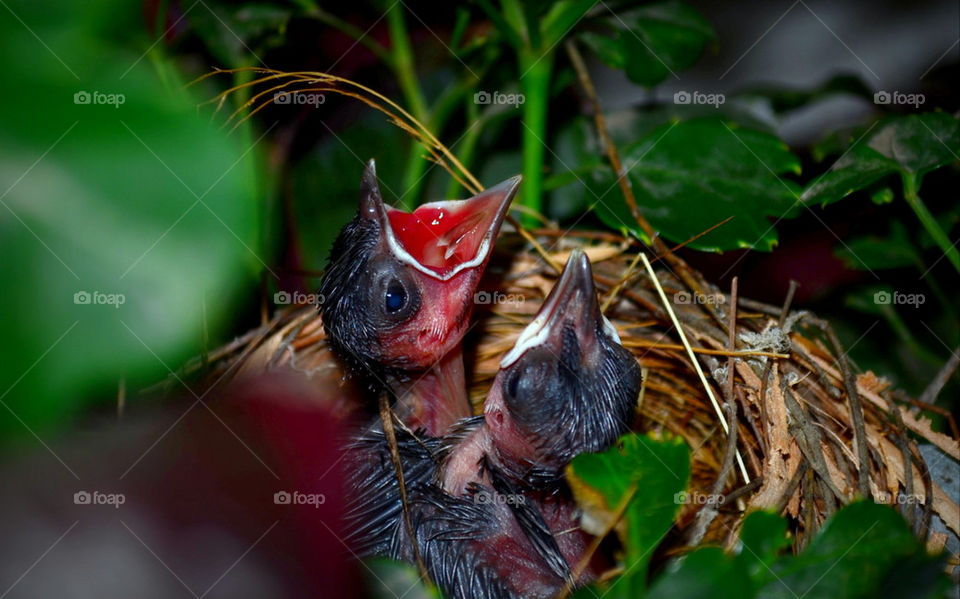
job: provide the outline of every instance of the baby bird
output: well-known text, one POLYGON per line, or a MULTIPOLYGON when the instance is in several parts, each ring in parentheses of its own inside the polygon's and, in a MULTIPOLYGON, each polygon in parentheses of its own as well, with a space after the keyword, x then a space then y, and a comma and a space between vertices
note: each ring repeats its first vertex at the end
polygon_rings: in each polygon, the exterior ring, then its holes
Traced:
POLYGON ((497 235, 521 179, 516 176, 467 200, 432 202, 407 213, 384 204, 371 159, 362 175, 360 207, 354 219, 344 227, 332 247, 329 263, 321 281, 321 316, 331 347, 376 393, 387 387, 398 399, 395 409, 402 421, 414 430, 422 428, 428 435, 441 436, 456 420, 472 415, 464 384, 461 341, 468 328, 476 291, 497 235))
MULTIPOLYGON (((579 453, 606 449, 628 428, 640 383, 640 369, 631 354, 621 346, 616 332, 599 310, 588 258, 576 250, 538 314, 504 358, 487 399, 483 416, 463 420, 442 440, 401 431, 398 442, 418 549, 430 575, 448 597, 552 597, 566 584, 582 584, 596 576, 598 563, 593 563, 573 581, 573 569, 583 555, 591 537, 578 528, 579 511, 563 481, 563 468, 579 453)), ((356 500, 353 505, 354 538, 362 555, 380 555, 411 561, 414 554, 402 520, 403 512, 389 450, 381 432, 366 433, 354 446, 356 500)))

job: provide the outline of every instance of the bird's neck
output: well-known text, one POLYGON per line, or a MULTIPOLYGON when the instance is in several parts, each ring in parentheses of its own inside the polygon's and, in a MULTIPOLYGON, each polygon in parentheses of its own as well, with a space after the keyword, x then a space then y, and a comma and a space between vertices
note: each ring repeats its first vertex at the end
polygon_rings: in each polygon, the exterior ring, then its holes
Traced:
POLYGON ((423 429, 429 436, 442 437, 454 423, 473 414, 466 389, 462 350, 458 345, 426 371, 416 373, 407 380, 403 381, 394 380, 390 382, 394 393, 397 398, 396 411, 399 418, 412 430, 423 429))

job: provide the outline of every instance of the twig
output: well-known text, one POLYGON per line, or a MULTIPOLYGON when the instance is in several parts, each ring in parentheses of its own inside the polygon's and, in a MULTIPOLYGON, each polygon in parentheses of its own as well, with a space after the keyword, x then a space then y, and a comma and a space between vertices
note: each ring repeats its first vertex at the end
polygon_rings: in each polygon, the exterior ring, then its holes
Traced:
MULTIPOLYGON (((782 329, 794 297, 796 289, 799 285, 796 281, 791 279, 785 299, 780 311, 778 322, 778 326, 782 329)), ((765 397, 766 390, 773 363, 769 360, 765 365, 761 380, 761 386, 759 394, 761 398, 765 397)), ((765 403, 761 402, 761 418, 765 421, 766 417, 765 408, 765 403)))
POLYGON ((829 323, 818 319, 811 319, 817 321, 821 328, 827 335, 830 342, 837 354, 837 361, 842 373, 842 378, 851 406, 851 417, 853 421, 854 435, 859 464, 858 485, 861 496, 868 499, 872 499, 869 483, 870 473, 870 465, 867 450, 866 434, 862 406, 856 384, 845 353, 835 333, 829 323))
MULTIPOLYGON (((714 499, 720 496, 725 481, 733 468, 734 458, 736 454, 737 430, 737 408, 735 403, 728 400, 723 407, 727 413, 729 434, 727 440, 721 470, 710 491, 710 499, 714 499)), ((711 524, 718 514, 717 504, 708 502, 697 514, 695 521, 692 527, 687 544, 692 547, 700 544, 711 524)))
POLYGON ((723 503, 726 504, 739 498, 753 491, 761 486, 763 482, 762 476, 759 476, 749 483, 725 495, 723 503))
MULTIPOLYGON (((904 432, 906 428, 901 417, 899 408, 889 393, 882 394, 887 401, 888 412, 896 430, 893 434, 894 440, 901 453, 904 473, 904 491, 908 497, 912 497, 914 493, 913 484, 912 459, 904 432)), ((913 502, 907 502, 902 511, 912 529, 916 524, 916 510, 913 502), (909 507, 914 509, 907 509, 909 507)))
POLYGON ((951 356, 919 397, 918 401, 925 404, 933 404, 942 389, 960 364, 960 347, 951 352, 951 356))
POLYGON ((814 473, 811 469, 807 469, 805 477, 806 481, 802 488, 803 499, 802 500, 802 517, 804 528, 806 534, 797 538, 799 551, 801 551, 807 547, 809 543, 815 536, 817 528, 815 497, 814 489, 815 485, 814 473))
POLYGON ((956 420, 952 413, 947 409, 936 405, 921 402, 920 400, 909 397, 901 397, 902 400, 925 411, 932 412, 941 416, 947 421, 952 435, 955 440, 960 440, 960 429, 957 424, 956 420))
POLYGON ((623 517, 627 508, 632 501, 638 488, 636 482, 628 488, 607 525, 601 534, 594 537, 572 571, 571 575, 560 592, 556 595, 554 599, 565 599, 570 593, 578 580, 586 569, 603 540, 610 534, 623 517))
POLYGON ((393 413, 390 407, 387 393, 381 392, 379 398, 379 412, 385 435, 390 449, 391 459, 396 475, 403 512, 403 519, 405 528, 410 541, 413 555, 423 580, 430 582, 430 577, 425 563, 420 552, 419 545, 409 510, 409 503, 402 462, 399 451, 393 419, 393 413))
MULTIPOLYGON (((633 217, 649 240, 651 245, 657 254, 666 258, 668 264, 676 269, 678 277, 694 291, 702 294, 702 287, 693 275, 689 266, 681 259, 669 250, 640 211, 628 178, 628 174, 624 169, 617 148, 609 134, 602 108, 591 78, 581 55, 573 42, 569 40, 563 44, 592 108, 594 123, 622 194, 633 217)), ((707 311, 721 326, 725 324, 713 305, 706 305, 707 311)))
MULTIPOLYGON (((644 253, 640 253, 646 269, 675 328, 683 344, 707 394, 725 432, 729 435, 730 431, 723 413, 690 344, 682 326, 672 308, 661 285, 658 280, 650 262, 644 253)), ((738 449, 736 457, 744 482, 749 484, 750 478, 738 449)))
MULTIPOLYGON (((692 350, 698 354, 733 357, 756 357, 760 356, 785 359, 790 358, 790 354, 752 350, 742 350, 734 351, 710 349, 697 347, 692 350)), ((623 340, 622 343, 625 347, 648 347, 657 349, 678 350, 686 350, 683 345, 664 343, 642 340, 623 340)))
POLYGON ((775 505, 774 512, 778 514, 783 512, 795 492, 808 468, 807 462, 801 462, 788 484, 781 497, 775 505))
POLYGON ((924 507, 918 527, 915 531, 925 545, 928 536, 934 500, 933 491, 933 484, 932 477, 927 464, 923 458, 915 444, 911 444, 910 449, 916 463, 924 485, 925 502, 924 507))
POLYGON ((810 422, 809 416, 794 396, 786 381, 786 377, 780 375, 780 388, 786 405, 794 422, 792 428, 798 429, 794 434, 802 453, 820 479, 824 481, 831 493, 840 501, 844 501, 843 494, 835 485, 828 471, 822 450, 822 439, 816 425, 810 422))
POLYGON ((629 279, 633 273, 636 266, 640 259, 641 252, 640 250, 629 265, 625 273, 612 289, 608 293, 601 307, 601 312, 605 314, 619 293, 619 292, 629 279))
POLYGON ((554 271, 558 273, 562 272, 562 266, 556 263, 550 255, 534 237, 523 227, 521 223, 509 214, 506 219, 515 227, 517 231, 527 242, 531 244, 544 260, 554 271))
MULTIPOLYGON (((624 274, 613 289, 609 292, 608 296, 601 307, 601 311, 605 313, 622 287, 632 279, 639 271, 634 270, 636 265, 639 260, 639 255, 630 264, 624 274)), ((672 253, 730 221, 733 217, 731 216, 692 237, 668 250, 668 253, 672 253)), ((656 256, 650 263, 655 263, 666 258, 664 256, 656 256)))
POLYGON ((731 353, 727 361, 727 402, 734 402, 734 375, 735 361, 734 354, 736 351, 736 331, 738 300, 738 276, 732 278, 731 287, 731 303, 729 313, 730 321, 728 335, 728 346, 731 353))

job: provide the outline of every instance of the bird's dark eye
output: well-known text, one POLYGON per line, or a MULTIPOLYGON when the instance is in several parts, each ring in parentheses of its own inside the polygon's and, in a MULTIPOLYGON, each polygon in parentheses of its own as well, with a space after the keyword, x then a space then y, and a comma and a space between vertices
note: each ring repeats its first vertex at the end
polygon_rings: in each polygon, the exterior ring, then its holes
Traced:
POLYGON ((393 314, 403 309, 407 302, 407 294, 405 288, 398 280, 394 279, 388 284, 385 295, 385 306, 387 314, 393 314))
POLYGON ((519 384, 521 377, 521 373, 518 369, 509 379, 507 385, 507 391, 509 396, 515 398, 517 395, 519 384))

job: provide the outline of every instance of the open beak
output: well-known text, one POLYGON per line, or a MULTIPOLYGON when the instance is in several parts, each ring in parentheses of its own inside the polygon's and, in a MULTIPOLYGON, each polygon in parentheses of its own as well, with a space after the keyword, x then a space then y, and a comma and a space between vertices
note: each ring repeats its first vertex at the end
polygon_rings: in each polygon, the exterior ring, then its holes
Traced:
POLYGON ((511 203, 517 192, 521 180, 520 176, 513 177, 469 199, 432 202, 418 207, 412 212, 406 212, 384 204, 376 187, 376 179, 373 160, 367 166, 363 179, 365 188, 375 191, 363 195, 373 200, 366 202, 365 208, 378 218, 390 251, 396 258, 428 276, 443 281, 448 281, 463 270, 484 266, 511 203))
POLYGON ((614 327, 601 312, 597 298, 589 259, 582 250, 577 249, 572 252, 560 278, 547 297, 533 321, 525 328, 510 351, 505 355, 500 364, 501 369, 508 367, 530 349, 543 345, 547 345, 558 350, 562 345, 564 331, 571 328, 582 344, 590 344, 598 334, 605 334, 619 345, 620 339, 614 327))

